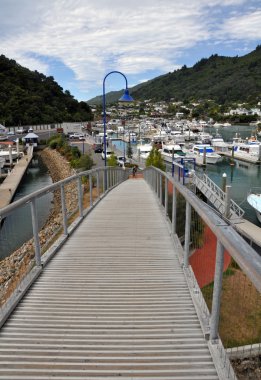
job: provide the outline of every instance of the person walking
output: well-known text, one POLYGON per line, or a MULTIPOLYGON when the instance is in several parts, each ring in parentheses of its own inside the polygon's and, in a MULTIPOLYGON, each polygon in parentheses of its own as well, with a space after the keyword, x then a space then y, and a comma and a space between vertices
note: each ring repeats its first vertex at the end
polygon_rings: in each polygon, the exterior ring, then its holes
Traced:
POLYGON ((135 177, 137 170, 137 168, 135 164, 133 167, 133 177, 135 177))

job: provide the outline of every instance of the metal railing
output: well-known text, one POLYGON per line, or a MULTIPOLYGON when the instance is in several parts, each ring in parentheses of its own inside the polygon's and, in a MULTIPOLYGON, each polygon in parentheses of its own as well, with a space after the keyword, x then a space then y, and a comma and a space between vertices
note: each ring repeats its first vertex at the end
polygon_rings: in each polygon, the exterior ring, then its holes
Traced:
POLYGON ((227 218, 242 218, 244 214, 244 210, 238 205, 228 196, 227 192, 225 192, 221 189, 205 174, 200 178, 195 174, 194 174, 191 180, 194 185, 210 198, 210 200, 220 213, 223 215, 227 213, 227 218), (227 205, 227 201, 229 201, 229 205, 227 205), (229 209, 226 213, 226 211, 229 206, 229 209))
POLYGON ((261 325, 261 258, 255 250, 243 239, 227 221, 222 219, 218 214, 191 191, 168 174, 154 167, 144 169, 144 177, 156 195, 170 224, 173 240, 186 276, 206 338, 213 356, 217 356, 222 362, 227 378, 236 378, 228 356, 234 356, 235 352, 243 354, 246 346, 248 353, 260 355, 261 351, 261 331, 256 327, 261 325))
POLYGON ((4 323, 29 286, 40 273, 50 259, 82 220, 110 190, 128 178, 129 170, 116 167, 105 167, 81 172, 37 191, 14 202, 0 210, 0 247, 2 258, 0 269, 1 280, 0 291, 1 308, 0 321, 0 326, 4 323), (13 251, 11 243, 18 231, 13 230, 13 225, 18 222, 22 231, 23 239, 13 251), (40 221, 41 213, 39 209, 48 208, 48 204, 52 205, 44 222, 40 221))

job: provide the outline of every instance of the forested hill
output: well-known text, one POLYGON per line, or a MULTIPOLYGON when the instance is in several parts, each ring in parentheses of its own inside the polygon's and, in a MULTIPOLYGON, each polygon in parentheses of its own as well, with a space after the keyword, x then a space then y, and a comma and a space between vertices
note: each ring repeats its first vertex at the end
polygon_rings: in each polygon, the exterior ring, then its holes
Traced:
MULTIPOLYGON (((241 57, 228 57, 213 55, 207 59, 203 58, 191 68, 184 66, 180 69, 131 88, 130 93, 135 100, 140 100, 151 99, 157 101, 174 99, 177 101, 207 99, 211 99, 220 104, 232 102, 252 102, 256 103, 257 99, 261 100, 261 44, 253 52, 241 57)), ((122 94, 122 91, 109 93, 106 96, 106 103, 114 102, 118 100, 122 94)), ((101 97, 98 97, 88 100, 88 104, 94 104, 101 103, 101 97)))
POLYGON ((90 108, 86 102, 79 102, 71 95, 69 91, 65 91, 55 82, 53 77, 48 77, 36 71, 32 71, 17 64, 16 61, 8 59, 4 55, 0 55, 0 124, 5 123, 6 126, 17 125, 24 125, 43 124, 67 121, 82 121, 91 120, 92 116, 90 108))

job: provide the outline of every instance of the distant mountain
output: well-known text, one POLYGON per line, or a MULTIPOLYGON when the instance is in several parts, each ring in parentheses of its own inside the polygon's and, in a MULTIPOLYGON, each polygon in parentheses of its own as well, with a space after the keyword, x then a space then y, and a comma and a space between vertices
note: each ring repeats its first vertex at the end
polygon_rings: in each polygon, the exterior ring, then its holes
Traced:
POLYGON ((0 54, 0 123, 7 125, 5 126, 22 125, 47 124, 66 121, 86 121, 92 119, 92 113, 90 108, 86 102, 79 102, 73 98, 69 91, 65 91, 55 82, 53 77, 48 77, 36 71, 32 71, 19 65, 15 60, 11 60, 0 54))
MULTIPOLYGON (((155 101, 175 99, 177 101, 187 101, 203 99, 211 99, 220 104, 232 102, 254 102, 261 99, 261 44, 253 52, 241 57, 228 57, 213 55, 207 59, 203 58, 191 68, 184 66, 180 69, 168 74, 160 76, 149 81, 131 88, 130 93, 135 100, 141 100, 150 99, 155 101)), ((124 90, 106 94, 106 104, 117 102, 124 90)), ((102 95, 89 100, 87 104, 100 104, 102 101, 102 95)))

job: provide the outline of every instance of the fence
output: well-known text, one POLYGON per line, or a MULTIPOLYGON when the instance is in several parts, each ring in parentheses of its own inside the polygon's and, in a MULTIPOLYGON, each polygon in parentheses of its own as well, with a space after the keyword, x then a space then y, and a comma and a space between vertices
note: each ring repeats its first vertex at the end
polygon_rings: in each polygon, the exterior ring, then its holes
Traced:
POLYGON ((48 186, 29 195, 5 207, 0 210, 0 243, 1 253, 7 257, 2 259, 0 270, 0 291, 1 307, 0 326, 4 323, 26 290, 34 280, 41 273, 42 269, 81 221, 89 212, 106 194, 110 190, 128 178, 129 171, 121 168, 106 167, 83 172, 48 186), (12 243, 20 225, 23 240, 17 242, 17 246, 14 250, 12 243), (40 216, 46 208, 47 219, 42 222, 40 216))
POLYGON ((224 220, 205 203, 200 200, 196 195, 169 175, 155 168, 145 168, 144 177, 156 194, 160 204, 164 209, 165 214, 170 223, 171 230, 175 244, 189 284, 205 336, 209 341, 209 346, 214 356, 217 355, 222 358, 222 363, 229 378, 237 378, 230 364, 229 355, 237 371, 237 356, 249 355, 258 357, 261 353, 261 258, 255 250, 224 220))

